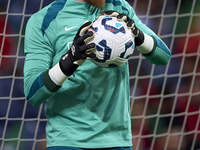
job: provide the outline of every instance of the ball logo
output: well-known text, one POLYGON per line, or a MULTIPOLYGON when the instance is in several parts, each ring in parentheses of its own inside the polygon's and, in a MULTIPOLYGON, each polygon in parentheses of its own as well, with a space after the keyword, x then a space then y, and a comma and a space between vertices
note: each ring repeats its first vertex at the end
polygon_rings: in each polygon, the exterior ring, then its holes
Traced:
POLYGON ((116 24, 115 22, 115 25, 116 27, 106 24, 106 22, 110 21, 113 19, 111 18, 104 17, 106 18, 102 19, 102 24, 106 30, 107 30, 114 34, 120 33, 120 32, 125 34, 126 33, 125 29, 122 25, 122 24, 117 22, 116 24))

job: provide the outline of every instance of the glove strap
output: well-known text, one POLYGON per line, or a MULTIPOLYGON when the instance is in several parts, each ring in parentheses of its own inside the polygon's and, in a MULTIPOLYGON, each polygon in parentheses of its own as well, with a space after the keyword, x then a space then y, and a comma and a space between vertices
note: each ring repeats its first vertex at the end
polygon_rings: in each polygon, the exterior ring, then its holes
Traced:
POLYGON ((144 38, 144 33, 138 29, 137 28, 133 31, 136 32, 139 30, 139 33, 137 37, 135 37, 135 45, 138 46, 142 45, 143 41, 144 43, 145 36, 144 38))
MULTIPOLYGON (((64 59, 63 58, 59 61, 59 65, 62 72, 67 76, 69 76, 73 74, 74 72, 79 66, 74 64, 70 58, 70 56, 66 56, 68 57, 64 59)), ((68 55, 67 53, 66 55, 68 55)))

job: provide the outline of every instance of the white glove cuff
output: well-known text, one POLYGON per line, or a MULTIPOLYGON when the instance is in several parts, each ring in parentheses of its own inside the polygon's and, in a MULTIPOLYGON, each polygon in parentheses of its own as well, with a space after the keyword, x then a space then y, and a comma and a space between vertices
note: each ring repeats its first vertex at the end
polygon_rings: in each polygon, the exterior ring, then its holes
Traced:
POLYGON ((68 78, 68 76, 67 76, 62 72, 60 68, 59 63, 57 63, 54 67, 49 70, 49 76, 51 79, 56 85, 61 86, 68 78))
POLYGON ((154 46, 154 41, 152 37, 151 36, 144 33, 144 42, 139 46, 137 46, 137 49, 143 54, 147 54, 151 52, 153 50, 154 46))

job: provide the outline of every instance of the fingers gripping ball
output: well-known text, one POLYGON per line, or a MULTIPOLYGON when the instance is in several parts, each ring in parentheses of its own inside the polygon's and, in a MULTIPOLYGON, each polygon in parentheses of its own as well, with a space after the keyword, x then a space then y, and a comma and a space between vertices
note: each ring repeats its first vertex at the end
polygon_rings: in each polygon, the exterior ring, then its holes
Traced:
POLYGON ((96 44, 93 42, 88 43, 88 41, 92 41, 90 40, 94 37, 94 33, 92 31, 88 31, 88 29, 92 26, 92 22, 90 21, 86 21, 79 29, 73 41, 72 46, 68 51, 64 54, 59 62, 59 65, 62 71, 65 75, 70 76, 78 67, 84 63, 86 59, 89 59, 96 58, 96 56, 94 52, 93 52, 96 48, 96 44))
POLYGON ((92 62, 99 66, 104 67, 115 67, 120 66, 127 62, 132 54, 134 50, 135 47, 134 38, 132 35, 131 29, 128 29, 127 25, 126 24, 123 20, 120 21, 115 18, 117 17, 101 16, 100 17, 96 19, 93 23, 93 25, 88 29, 94 32, 94 37, 92 41, 90 41, 96 43, 96 48, 94 51, 97 57, 95 59, 91 59, 92 62))
POLYGON ((90 42, 92 38, 93 40, 94 34, 90 31, 88 31, 88 29, 91 25, 92 27, 92 22, 88 21, 86 21, 79 29, 73 41, 73 44, 71 48, 71 52, 72 56, 71 58, 73 62, 73 64, 79 65, 80 66, 86 60, 84 59, 90 58, 94 58, 96 57, 94 53, 91 52, 96 48, 94 47, 97 46, 93 43, 86 44, 89 40, 90 42))
POLYGON ((104 11, 104 15, 112 17, 116 17, 118 21, 122 21, 122 20, 126 22, 128 29, 131 29, 132 33, 132 36, 137 37, 138 37, 139 33, 139 31, 137 27, 135 26, 135 22, 124 13, 119 13, 116 11, 110 10, 105 12, 104 11))

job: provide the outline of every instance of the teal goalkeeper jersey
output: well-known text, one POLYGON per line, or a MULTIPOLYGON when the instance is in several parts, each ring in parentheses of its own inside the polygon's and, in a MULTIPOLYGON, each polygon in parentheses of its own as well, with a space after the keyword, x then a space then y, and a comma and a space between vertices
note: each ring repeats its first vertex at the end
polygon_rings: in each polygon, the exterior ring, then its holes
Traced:
POLYGON ((32 105, 37 106, 46 101, 45 108, 45 112, 48 119, 46 129, 47 147, 58 146, 64 146, 86 148, 126 147, 132 145, 131 125, 129 103, 130 105, 129 90, 129 74, 128 63, 116 68, 102 68, 94 64, 89 59, 73 73, 75 74, 70 76, 60 88, 56 90, 49 91, 47 87, 52 85, 44 84, 45 79, 43 74, 58 63, 64 53, 71 47, 73 39, 80 26, 87 20, 93 21, 103 12, 107 10, 115 10, 121 13, 125 13, 135 21, 137 27, 145 33, 154 37, 157 44, 152 53, 143 56, 152 63, 159 65, 167 64, 171 56, 170 51, 160 38, 157 36, 139 20, 131 6, 125 0, 106 0, 106 6, 101 10, 89 5, 88 3, 71 0, 57 0, 32 16, 27 23, 25 38, 25 54, 26 56, 24 68, 24 92, 27 99, 32 105))

